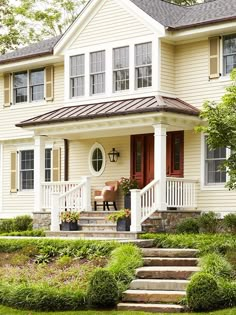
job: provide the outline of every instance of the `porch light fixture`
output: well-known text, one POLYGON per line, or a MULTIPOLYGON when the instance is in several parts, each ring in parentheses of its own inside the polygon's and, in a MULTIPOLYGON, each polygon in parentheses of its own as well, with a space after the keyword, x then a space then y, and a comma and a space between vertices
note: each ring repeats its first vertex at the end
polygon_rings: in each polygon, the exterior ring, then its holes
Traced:
POLYGON ((117 162, 118 158, 120 155, 121 154, 114 149, 116 148, 112 148, 112 149, 108 154, 110 162, 117 162))

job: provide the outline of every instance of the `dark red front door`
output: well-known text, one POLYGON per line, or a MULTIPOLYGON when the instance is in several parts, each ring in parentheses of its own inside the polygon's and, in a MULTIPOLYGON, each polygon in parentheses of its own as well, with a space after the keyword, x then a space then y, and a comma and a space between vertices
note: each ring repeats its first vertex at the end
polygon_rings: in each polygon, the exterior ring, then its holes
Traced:
MULTIPOLYGON (((131 136, 131 177, 137 179, 140 188, 142 188, 152 181, 154 178, 154 134, 146 134, 142 135, 137 135, 131 136)), ((184 168, 183 167, 183 158, 184 138, 184 134, 182 130, 177 132, 167 132, 167 153, 166 164, 167 176, 178 177, 183 177, 184 168)))

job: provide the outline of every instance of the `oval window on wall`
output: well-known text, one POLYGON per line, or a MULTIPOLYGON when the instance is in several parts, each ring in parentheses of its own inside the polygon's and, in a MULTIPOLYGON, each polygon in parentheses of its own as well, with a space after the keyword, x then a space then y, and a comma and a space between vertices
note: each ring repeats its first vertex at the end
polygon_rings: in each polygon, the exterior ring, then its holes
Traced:
POLYGON ((90 151, 89 158, 89 166, 91 174, 95 176, 100 176, 103 172, 105 168, 105 151, 102 145, 98 143, 95 143, 92 147, 90 151))

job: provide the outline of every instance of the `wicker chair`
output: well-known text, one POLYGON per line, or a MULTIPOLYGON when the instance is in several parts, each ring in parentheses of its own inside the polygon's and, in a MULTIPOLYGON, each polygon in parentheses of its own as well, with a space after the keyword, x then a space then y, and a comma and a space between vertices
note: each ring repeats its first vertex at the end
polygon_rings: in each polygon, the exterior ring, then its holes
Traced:
POLYGON ((116 211, 117 209, 116 203, 117 193, 118 195, 119 182, 117 181, 107 181, 109 182, 105 182, 105 185, 102 190, 97 190, 95 191, 94 204, 94 210, 96 211, 98 206, 103 206, 103 211, 105 211, 107 206, 107 210, 110 211, 110 210, 109 206, 113 206, 116 211))

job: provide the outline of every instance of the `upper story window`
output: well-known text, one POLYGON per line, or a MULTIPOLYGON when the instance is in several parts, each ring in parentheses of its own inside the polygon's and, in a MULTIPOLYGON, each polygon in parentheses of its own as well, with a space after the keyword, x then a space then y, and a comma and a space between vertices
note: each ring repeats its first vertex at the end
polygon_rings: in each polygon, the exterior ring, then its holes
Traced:
POLYGON ((226 182, 226 171, 225 169, 221 169, 221 165, 226 159, 226 148, 218 148, 214 150, 210 150, 210 149, 206 141, 206 136, 205 139, 205 184, 208 185, 224 183, 226 182))
POLYGON ((114 87, 114 91, 118 91, 127 90, 129 89, 129 47, 127 46, 128 47, 115 48, 113 51, 113 69, 114 69, 113 73, 114 87))
POLYGON ((85 83, 84 85, 85 79, 85 58, 84 54, 80 55, 70 57, 70 93, 71 97, 75 97, 82 96, 84 95, 84 91, 85 83))
POLYGON ((97 51, 99 52, 94 52, 90 54, 90 92, 93 96, 93 94, 104 93, 105 91, 105 51, 97 51))
POLYGON ((232 70, 232 69, 236 67, 236 34, 232 35, 226 36, 223 37, 223 60, 224 74, 229 74, 232 70))
POLYGON ((135 64, 136 68, 135 72, 136 80, 136 88, 143 88, 152 86, 152 44, 151 42, 149 43, 145 43, 136 45, 135 48, 135 64))
POLYGON ((36 101, 43 100, 44 98, 44 69, 36 69, 38 70, 27 71, 15 73, 13 75, 13 95, 14 103, 20 103, 27 102, 28 100, 32 101, 36 101))

